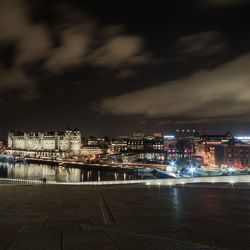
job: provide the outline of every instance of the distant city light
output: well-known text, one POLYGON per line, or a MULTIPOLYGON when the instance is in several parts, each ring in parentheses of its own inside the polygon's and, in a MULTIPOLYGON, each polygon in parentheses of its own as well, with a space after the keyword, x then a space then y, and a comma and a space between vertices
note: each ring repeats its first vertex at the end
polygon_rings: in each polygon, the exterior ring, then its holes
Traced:
POLYGON ((235 138, 239 140, 250 140, 250 136, 236 136, 235 138))
POLYGON ((169 139, 174 139, 176 137, 173 135, 165 135, 164 138, 169 139))
POLYGON ((235 171, 235 169, 231 167, 229 167, 228 169, 228 173, 229 172, 231 173, 235 171))

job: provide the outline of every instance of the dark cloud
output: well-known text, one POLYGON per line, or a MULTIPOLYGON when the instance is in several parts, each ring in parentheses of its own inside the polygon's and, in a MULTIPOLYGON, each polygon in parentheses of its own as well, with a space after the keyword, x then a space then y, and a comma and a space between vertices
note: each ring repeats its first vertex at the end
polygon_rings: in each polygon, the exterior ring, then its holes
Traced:
POLYGON ((40 24, 35 24, 30 21, 29 16, 29 10, 28 6, 25 1, 18 1, 16 0, 8 1, 5 0, 0 2, 0 42, 16 42, 18 52, 16 58, 16 64, 22 64, 35 61, 48 56, 50 49, 50 35, 47 29, 44 25, 40 24))
MULTIPOLYGON (((15 69, 14 72, 10 71, 3 72, 5 79, 8 72, 17 73, 15 79, 16 85, 11 85, 12 90, 16 87, 18 92, 26 78, 28 86, 31 81, 29 74, 25 70, 26 66, 34 64, 42 60, 42 65, 47 74, 51 75, 87 65, 102 67, 113 70, 117 77, 124 77, 129 72, 136 73, 130 67, 147 63, 152 59, 148 52, 144 52, 144 46, 145 42, 142 37, 128 34, 121 25, 101 25, 87 15, 73 6, 68 4, 58 3, 55 8, 54 19, 52 25, 48 23, 39 21, 34 22, 31 17, 32 11, 32 6, 28 1, 22 0, 2 0, 0 3, 0 45, 4 43, 16 43, 16 53, 11 67, 15 69)), ((32 90, 39 89, 39 80, 34 77, 31 84, 37 87, 32 90)), ((6 83, 1 83, 2 94, 7 89, 6 83)), ((39 96, 38 92, 34 97, 39 96)), ((27 89, 27 94, 31 91, 27 89)))
MULTIPOLYGON (((142 51, 143 47, 143 40, 139 37, 127 35, 118 35, 120 36, 115 36, 110 39, 101 46, 94 51, 91 57, 91 62, 95 65, 100 66, 104 66, 113 68, 117 68, 123 64, 130 64, 132 60, 138 56, 139 56, 142 51)), ((138 63, 143 63, 143 60, 138 63)))
POLYGON ((177 119, 188 120, 193 118, 198 119, 219 119, 225 117, 241 116, 242 120, 246 114, 250 114, 249 108, 250 102, 250 55, 246 55, 227 63, 223 64, 212 70, 199 71, 188 77, 177 80, 164 83, 157 86, 144 89, 134 92, 103 100, 100 106, 101 111, 111 113, 117 115, 142 115, 150 117, 176 117, 177 119))
POLYGON ((47 68, 52 71, 58 71, 69 68, 79 65, 84 61, 85 57, 88 52, 88 48, 91 40, 89 31, 85 26, 81 26, 79 27, 74 27, 64 30, 61 35, 61 46, 57 47, 52 50, 50 55, 47 60, 47 68))
POLYGON ((50 48, 50 42, 48 33, 46 29, 43 25, 35 24, 31 23, 29 19, 29 9, 25 1, 16 1, 18 0, 8 1, 4 0, 0 2, 0 43, 15 43, 17 47, 15 57, 11 66, 7 69, 0 69, 0 83, 1 95, 5 95, 5 93, 9 93, 8 96, 12 96, 9 94, 13 92, 15 97, 19 97, 24 101, 36 99, 39 95, 36 81, 27 73, 23 65, 27 63, 31 63, 42 58, 44 58, 48 55, 50 48))
MULTIPOLYGON (((39 21, 35 22, 31 19, 32 7, 27 0, 15 0, 11 1, 5 0, 0 1, 0 44, 14 43, 16 46, 16 53, 11 67, 15 70, 8 70, 2 73, 6 79, 15 77, 16 84, 11 84, 9 87, 5 84, 10 81, 0 82, 2 93, 9 88, 19 90, 26 80, 28 86, 31 81, 29 74, 25 70, 26 67, 39 61, 43 60, 44 64, 44 69, 49 74, 53 74, 78 67, 83 67, 87 65, 109 68, 110 70, 114 69, 118 76, 126 76, 125 72, 133 71, 127 67, 144 64, 150 61, 150 55, 143 52, 144 39, 138 36, 126 34, 124 27, 118 25, 101 25, 84 13, 71 5, 65 4, 58 4, 50 7, 54 10, 55 19, 52 26, 48 23, 39 21), (8 73, 17 74, 16 76, 11 75, 7 76, 8 73), (126 65, 127 69, 119 68, 126 65), (99 39, 98 43, 95 39, 99 39)), ((32 78, 33 91, 39 88, 39 79, 32 78)), ((32 97, 41 96, 38 93, 32 97)))
POLYGON ((15 96, 19 97, 23 100, 25 101, 32 100, 38 97, 39 93, 38 94, 36 83, 23 71, 19 69, 21 68, 15 67, 13 68, 7 69, 3 69, 1 70, 0 79, 0 89, 1 93, 7 93, 14 92, 15 96))
POLYGON ((225 44, 224 39, 220 33, 216 31, 205 31, 207 32, 202 32, 185 36, 178 39, 179 53, 183 56, 211 56, 219 52, 225 48, 225 44))
MULTIPOLYGON (((244 114, 248 101, 240 100, 248 91, 243 79, 247 72, 248 59, 243 60, 249 53, 249 8, 245 1, 219 1, 211 0, 169 1, 166 9, 166 3, 133 3, 113 1, 47 0, 0 0, 0 102, 5 104, 3 112, 6 122, 1 124, 1 129, 5 131, 14 127, 27 129, 61 127, 72 123, 93 134, 118 133, 122 129, 124 134, 135 129, 157 129, 159 120, 169 120, 181 123, 203 124, 210 121, 216 126, 219 119, 224 121, 245 120, 244 114), (91 103, 101 103, 101 112, 91 109, 91 103), (145 119, 148 123, 139 123, 145 119), (115 116, 122 113, 125 116, 115 116)), ((165 124, 168 128, 172 124, 165 124)))

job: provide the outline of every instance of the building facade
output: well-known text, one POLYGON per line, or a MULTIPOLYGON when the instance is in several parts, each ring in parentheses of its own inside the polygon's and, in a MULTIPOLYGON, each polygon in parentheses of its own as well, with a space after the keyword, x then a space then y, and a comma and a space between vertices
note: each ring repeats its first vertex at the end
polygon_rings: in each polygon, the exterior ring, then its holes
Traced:
POLYGON ((8 148, 13 150, 28 151, 37 151, 37 152, 41 151, 56 152, 56 151, 61 152, 65 152, 71 154, 77 155, 80 153, 81 143, 81 133, 78 129, 72 130, 68 129, 64 131, 42 132, 10 132, 8 136, 8 148))
POLYGON ((81 156, 93 157, 97 157, 95 156, 100 155, 104 153, 104 149, 103 149, 99 146, 93 145, 95 146, 83 146, 80 151, 81 152, 81 156))
POLYGON ((249 167, 250 165, 250 145, 240 141, 236 140, 232 140, 228 143, 223 145, 224 149, 224 163, 230 166, 232 166, 236 168, 240 168, 249 167))
POLYGON ((127 145, 127 141, 123 140, 119 139, 121 140, 114 140, 110 143, 108 151, 108 153, 113 154, 117 154, 121 152, 127 151, 128 147, 127 145))
POLYGON ((210 166, 212 167, 219 164, 223 163, 223 159, 222 161, 223 155, 223 145, 229 143, 227 142, 233 138, 233 137, 231 133, 227 132, 226 134, 222 135, 201 135, 200 140, 200 141, 195 144, 195 156, 199 156, 203 158, 203 164, 206 166, 210 166))

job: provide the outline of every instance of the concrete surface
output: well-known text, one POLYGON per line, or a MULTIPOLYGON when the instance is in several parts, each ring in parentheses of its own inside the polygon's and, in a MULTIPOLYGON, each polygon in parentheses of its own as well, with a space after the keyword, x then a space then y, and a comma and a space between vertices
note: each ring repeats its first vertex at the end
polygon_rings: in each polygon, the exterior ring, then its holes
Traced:
POLYGON ((140 185, 102 186, 58 186, 54 185, 42 186, 16 185, 0 184, 0 249, 117 249, 250 249, 250 189, 231 188, 213 188, 212 184, 207 184, 202 188, 198 185, 186 187, 166 187, 140 185))

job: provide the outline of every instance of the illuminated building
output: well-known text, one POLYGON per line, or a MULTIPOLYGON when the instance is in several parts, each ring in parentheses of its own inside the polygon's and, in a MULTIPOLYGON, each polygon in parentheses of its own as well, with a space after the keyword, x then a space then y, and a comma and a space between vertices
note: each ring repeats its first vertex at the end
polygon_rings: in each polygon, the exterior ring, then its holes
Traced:
POLYGON ((250 144, 250 136, 236 136, 235 139, 239 140, 247 144, 250 144))
POLYGON ((81 143, 81 134, 78 129, 72 130, 68 129, 64 131, 42 132, 10 132, 8 136, 8 148, 13 150, 26 151, 41 152, 45 151, 50 152, 65 152, 71 154, 77 155, 80 153, 81 143))
POLYGON ((90 136, 92 137, 90 137, 86 140, 86 144, 89 146, 93 146, 98 145, 98 142, 96 137, 90 136))
POLYGON ((145 135, 143 131, 137 131, 133 133, 133 139, 142 140, 143 139, 145 135))
POLYGON ((92 156, 94 157, 98 155, 100 155, 104 153, 104 151, 100 146, 96 146, 90 145, 92 146, 83 146, 80 150, 80 155, 85 156, 92 157, 92 156))
POLYGON ((190 158, 193 154, 193 140, 190 138, 186 138, 186 135, 181 136, 177 137, 176 135, 165 135, 164 138, 164 150, 166 153, 169 159, 188 158, 190 158))
POLYGON ((161 132, 154 132, 153 135, 154 138, 162 138, 163 137, 161 132))
POLYGON ((233 138, 232 134, 228 132, 226 134, 222 135, 201 135, 200 140, 199 142, 196 142, 195 147, 195 156, 199 156, 203 158, 203 164, 207 166, 214 166, 221 163, 221 158, 222 158, 221 154, 223 154, 222 149, 222 145, 226 143, 231 139, 233 138))
POLYGON ((224 149, 224 163, 228 165, 230 165, 236 168, 247 167, 249 167, 250 165, 250 145, 241 141, 234 139, 233 139, 228 142, 228 143, 223 145, 224 149))
POLYGON ((145 140, 133 139, 131 139, 127 141, 127 144, 128 150, 135 151, 139 151, 137 150, 141 151, 144 150, 144 146, 145 140))
POLYGON ((196 130, 192 129, 177 129, 175 135, 176 138, 179 139, 195 139, 193 138, 197 137, 199 138, 199 134, 196 130))
POLYGON ((164 146, 164 142, 162 138, 158 137, 160 138, 156 138, 151 140, 146 140, 144 143, 146 151, 163 151, 164 146))
POLYGON ((84 145, 93 146, 97 146, 97 145, 101 146, 105 146, 108 145, 109 141, 109 138, 107 137, 98 137, 90 136, 90 137, 84 140, 84 145))
POLYGON ((127 147, 129 151, 159 151, 163 150, 163 139, 155 139, 149 140, 143 139, 139 140, 135 139, 129 139, 131 140, 127 140, 127 147))
POLYGON ((164 135, 164 149, 167 150, 172 148, 172 146, 174 146, 176 144, 177 140, 175 136, 173 135, 164 135))
POLYGON ((108 153, 113 154, 117 154, 121 152, 127 151, 128 147, 127 145, 127 141, 123 140, 113 140, 109 146, 108 153))

